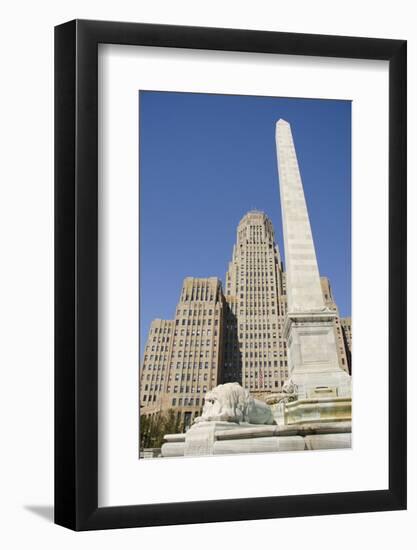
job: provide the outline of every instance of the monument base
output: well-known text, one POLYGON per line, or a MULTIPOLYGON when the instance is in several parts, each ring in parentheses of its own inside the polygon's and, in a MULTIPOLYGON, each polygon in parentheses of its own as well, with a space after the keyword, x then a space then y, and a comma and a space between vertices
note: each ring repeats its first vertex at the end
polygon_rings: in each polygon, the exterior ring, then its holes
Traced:
POLYGON ((161 447, 161 457, 198 456, 295 451, 346 448, 351 448, 351 422, 337 422, 300 424, 291 426, 238 424, 218 421, 196 423, 184 434, 170 434, 165 436, 165 442, 161 447))
POLYGON ((330 398, 308 399, 300 399, 286 404, 285 409, 285 425, 300 424, 313 422, 336 422, 343 421, 347 422, 351 420, 351 398, 337 397, 328 397, 330 398))
POLYGON ((323 307, 323 311, 307 311, 287 314, 284 326, 284 335, 288 343, 289 368, 290 372, 289 380, 297 387, 297 399, 302 399, 326 397, 351 397, 351 376, 339 365, 336 336, 334 322, 336 318, 336 313, 323 307))

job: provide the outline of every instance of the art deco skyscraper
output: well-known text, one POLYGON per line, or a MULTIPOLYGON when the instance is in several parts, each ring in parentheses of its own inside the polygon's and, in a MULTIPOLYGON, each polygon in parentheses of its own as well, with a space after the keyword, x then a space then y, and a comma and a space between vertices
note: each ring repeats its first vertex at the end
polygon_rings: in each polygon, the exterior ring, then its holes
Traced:
POLYGON ((238 381, 252 392, 260 396, 280 389, 288 374, 285 345, 282 335, 282 326, 286 308, 285 287, 285 277, 278 248, 275 242, 273 226, 269 218, 262 212, 254 210, 247 213, 239 223, 237 231, 237 241, 233 250, 233 255, 226 277, 226 300, 228 308, 225 325, 225 349, 223 371, 223 382, 238 381))

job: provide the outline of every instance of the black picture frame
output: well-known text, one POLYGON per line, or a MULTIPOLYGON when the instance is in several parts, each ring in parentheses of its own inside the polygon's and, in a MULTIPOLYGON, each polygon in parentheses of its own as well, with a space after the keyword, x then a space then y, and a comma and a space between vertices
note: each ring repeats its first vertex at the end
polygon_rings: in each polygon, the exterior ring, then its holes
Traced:
POLYGON ((86 530, 257 519, 406 509, 406 40, 396 40, 241 30, 79 20, 74 20, 55 27, 55 523, 76 530, 86 530), (98 44, 117 44, 346 58, 384 60, 389 61, 389 404, 389 488, 385 490, 269 497, 111 507, 98 507, 98 230, 98 44))

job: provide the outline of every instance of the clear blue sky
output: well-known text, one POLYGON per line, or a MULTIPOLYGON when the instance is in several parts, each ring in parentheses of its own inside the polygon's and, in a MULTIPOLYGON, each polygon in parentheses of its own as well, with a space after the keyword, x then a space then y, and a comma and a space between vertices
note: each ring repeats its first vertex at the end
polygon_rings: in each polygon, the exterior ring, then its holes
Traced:
POLYGON ((282 117, 291 124, 307 202, 321 275, 329 276, 337 305, 342 316, 351 314, 351 103, 347 101, 300 99, 140 91, 139 96, 140 120, 140 199, 141 351, 145 344, 150 323, 155 318, 173 319, 183 279, 188 276, 202 277, 217 276, 223 280, 232 254, 238 222, 248 210, 255 208, 265 211, 272 220, 281 256, 285 262, 282 234, 275 144, 275 122, 282 117))

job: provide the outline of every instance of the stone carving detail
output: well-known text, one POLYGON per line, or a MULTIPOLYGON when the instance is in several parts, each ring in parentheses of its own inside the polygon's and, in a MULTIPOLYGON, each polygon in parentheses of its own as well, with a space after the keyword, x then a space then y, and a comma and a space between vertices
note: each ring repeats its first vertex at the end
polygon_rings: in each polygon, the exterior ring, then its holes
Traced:
POLYGON ((275 424, 271 409, 267 404, 253 398, 247 389, 242 388, 237 382, 219 385, 206 393, 202 416, 195 418, 195 423, 207 421, 222 421, 238 423, 263 424, 275 424))
POLYGON ((292 310, 289 314, 291 317, 291 314, 297 314, 301 313, 307 316, 310 314, 314 315, 324 313, 334 313, 336 310, 336 308, 328 306, 318 307, 313 309, 309 309, 305 308, 301 305, 296 305, 298 306, 294 306, 292 310))
POLYGON ((298 390, 298 388, 296 384, 290 379, 289 379, 283 384, 282 389, 283 393, 289 394, 294 396, 297 394, 298 390))
POLYGON ((277 403, 286 403, 298 400, 298 388, 296 384, 289 378, 282 387, 282 392, 278 396, 277 403))

